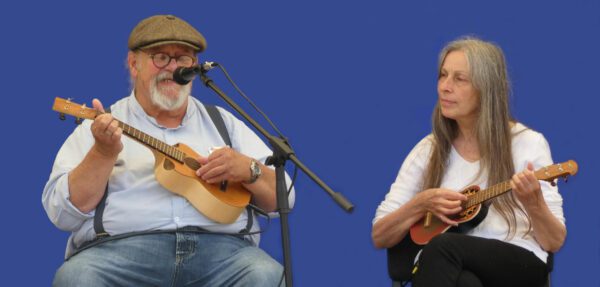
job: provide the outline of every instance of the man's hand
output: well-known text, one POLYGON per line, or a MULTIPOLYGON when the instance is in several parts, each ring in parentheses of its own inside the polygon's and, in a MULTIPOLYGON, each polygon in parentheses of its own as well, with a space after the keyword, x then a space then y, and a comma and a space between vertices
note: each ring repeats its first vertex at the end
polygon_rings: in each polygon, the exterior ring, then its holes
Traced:
POLYGON ((198 161, 203 166, 196 171, 197 176, 198 176, 209 183, 218 183, 225 180, 233 182, 243 182, 247 181, 251 178, 250 165, 252 159, 228 147, 224 147, 215 150, 207 157, 199 156, 198 161))
MULTIPOLYGON (((101 114, 95 118, 91 126, 91 131, 95 139, 95 143, 93 149, 99 153, 99 154, 108 158, 116 158, 123 148, 123 145, 121 141, 122 129, 118 127, 118 122, 114 120, 111 114, 101 114)), ((94 108, 99 111, 104 113, 104 109, 101 102, 97 99, 94 99, 92 103, 94 108)))

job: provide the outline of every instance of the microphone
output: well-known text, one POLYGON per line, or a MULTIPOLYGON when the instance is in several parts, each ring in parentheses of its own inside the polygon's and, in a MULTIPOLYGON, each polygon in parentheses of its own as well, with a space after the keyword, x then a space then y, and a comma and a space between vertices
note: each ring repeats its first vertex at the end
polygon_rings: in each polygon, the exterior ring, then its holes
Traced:
POLYGON ((173 79, 177 84, 181 85, 185 85, 195 78, 196 74, 204 73, 210 70, 219 64, 212 62, 204 62, 203 64, 194 66, 188 68, 184 67, 179 67, 174 71, 173 75, 173 79))
POLYGON ((200 73, 200 67, 198 66, 194 66, 187 68, 183 67, 179 67, 174 71, 173 75, 173 79, 177 84, 181 85, 185 85, 195 78, 196 74, 200 73))

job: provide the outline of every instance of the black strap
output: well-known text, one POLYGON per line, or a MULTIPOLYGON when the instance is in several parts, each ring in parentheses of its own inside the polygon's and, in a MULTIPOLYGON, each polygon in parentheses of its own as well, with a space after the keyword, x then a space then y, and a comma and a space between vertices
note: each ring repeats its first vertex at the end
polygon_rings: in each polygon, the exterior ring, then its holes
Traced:
POLYGON ((105 207, 105 205, 108 193, 108 181, 107 183, 104 194, 101 200, 97 205, 94 217, 94 229, 96 233, 96 237, 98 238, 110 235, 105 231, 103 224, 103 215, 105 207))
POLYGON ((229 135, 224 121, 221 114, 215 105, 204 105, 213 123, 214 124, 225 143, 227 145, 232 148, 232 145, 231 140, 229 135))
MULTIPOLYGON (((204 105, 213 123, 217 129, 222 138, 226 145, 232 146, 231 140, 224 121, 221 114, 217 108, 213 105, 204 105)), ((94 229, 96 233, 96 238, 106 237, 110 235, 105 231, 103 224, 103 215, 108 194, 108 181, 107 183, 105 192, 101 200, 97 206, 96 211, 94 217, 94 229)), ((253 223, 253 214, 250 205, 246 207, 248 218, 246 227, 238 233, 247 233, 251 230, 253 223)), ((110 113, 110 107, 104 110, 106 113, 110 113)))
MULTIPOLYGON (((109 184, 107 180, 105 191, 103 196, 101 200, 98 204, 95 211, 94 220, 94 229, 96 233, 96 238, 104 237, 109 235, 105 230, 103 224, 103 215, 108 194, 108 186, 109 184)), ((105 109, 105 113, 110 113, 110 106, 105 109)))
POLYGON ((199 233, 212 234, 218 234, 235 237, 239 238, 243 240, 244 234, 238 234, 224 233, 214 232, 208 231, 199 227, 193 226, 183 226, 185 227, 178 228, 174 230, 157 230, 141 231, 129 232, 110 236, 107 234, 102 237, 98 237, 90 241, 84 243, 79 247, 72 252, 65 260, 69 260, 69 259, 82 251, 106 242, 138 236, 157 234, 161 234, 177 232, 199 233))
MULTIPOLYGON (((229 134, 222 116, 217 107, 213 105, 208 105, 204 104, 204 108, 205 107, 212 121, 227 146, 232 147, 232 143, 229 134)), ((249 204, 246 208, 248 218, 246 227, 239 232, 242 233, 246 233, 250 232, 250 230, 253 224, 253 214, 249 204)))

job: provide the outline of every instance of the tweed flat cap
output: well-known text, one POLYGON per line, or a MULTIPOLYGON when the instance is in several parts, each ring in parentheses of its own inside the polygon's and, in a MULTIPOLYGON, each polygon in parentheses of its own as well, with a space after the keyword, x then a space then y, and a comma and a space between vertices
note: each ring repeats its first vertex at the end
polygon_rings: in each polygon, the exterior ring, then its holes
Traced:
POLYGON ((202 34, 185 21, 172 15, 156 15, 145 19, 138 23, 129 36, 128 47, 131 51, 142 48, 148 48, 166 44, 180 44, 188 46, 192 48, 197 52, 202 52, 207 46, 206 41, 202 34))

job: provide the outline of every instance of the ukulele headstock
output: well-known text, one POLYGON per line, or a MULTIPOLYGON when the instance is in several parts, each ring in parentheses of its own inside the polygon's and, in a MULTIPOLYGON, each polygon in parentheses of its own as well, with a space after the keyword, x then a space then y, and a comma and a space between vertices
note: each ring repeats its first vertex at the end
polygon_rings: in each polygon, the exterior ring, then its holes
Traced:
POLYGON ((57 97, 56 96, 53 107, 53 110, 59 112, 59 119, 63 120, 67 119, 65 115, 70 115, 75 117, 75 124, 81 124, 83 119, 94 119, 98 115, 97 111, 93 109, 88 107, 84 104, 78 104, 73 102, 69 99, 65 99, 57 97))
POLYGON ((569 176, 575 175, 578 171, 578 165, 573 159, 568 161, 544 167, 536 171, 535 170, 535 175, 539 180, 543 180, 548 182, 554 186, 556 185, 555 179, 560 178, 567 182, 569 176))

